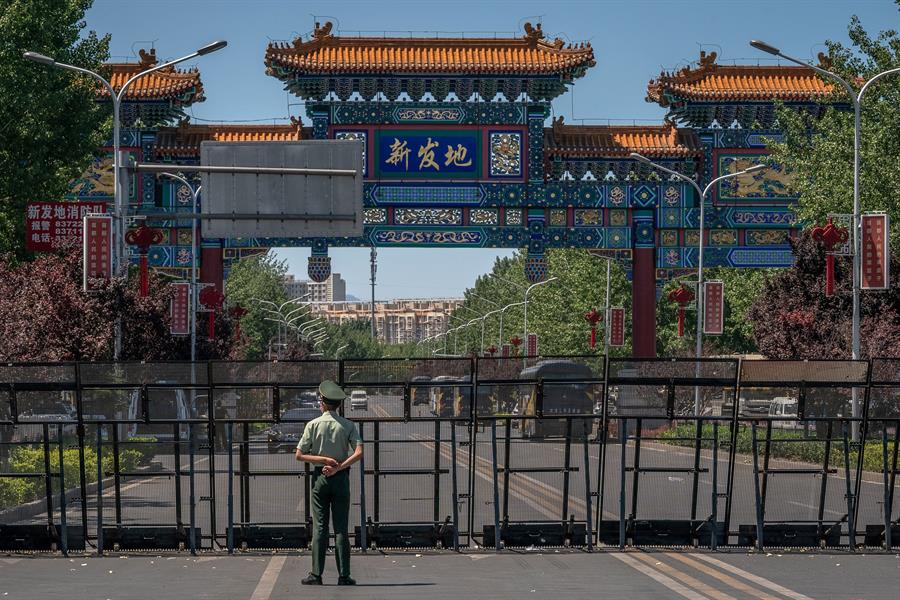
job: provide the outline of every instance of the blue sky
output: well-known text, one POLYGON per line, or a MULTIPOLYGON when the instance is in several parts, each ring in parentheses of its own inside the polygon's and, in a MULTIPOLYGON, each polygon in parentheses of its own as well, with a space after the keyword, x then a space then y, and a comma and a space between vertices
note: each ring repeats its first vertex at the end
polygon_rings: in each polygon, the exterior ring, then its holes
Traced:
MULTIPOLYGON (((546 35, 573 42, 590 41, 598 64, 554 105, 554 113, 569 122, 602 123, 660 122, 665 112, 657 105, 644 102, 647 81, 660 73, 696 60, 701 49, 718 52, 720 63, 734 60, 742 64, 765 60, 765 56, 746 45, 750 38, 763 39, 800 58, 814 59, 827 38, 845 42, 850 15, 857 14, 869 31, 900 27, 900 14, 892 0, 750 0, 632 1, 492 0, 345 1, 211 0, 97 0, 87 16, 88 28, 112 35, 111 53, 116 60, 134 59, 138 49, 154 45, 160 58, 175 58, 215 39, 228 39, 229 47, 194 63, 201 69, 207 100, 191 108, 193 121, 282 122, 303 112, 298 99, 287 94, 277 80, 264 74, 263 57, 268 42, 309 35, 315 20, 330 20, 346 34, 393 35, 427 34, 449 36, 482 32, 486 35, 522 35, 522 23, 541 21, 546 35)), ((498 251, 380 249, 377 298, 457 296, 492 265, 498 251)), ((332 249, 332 268, 347 280, 348 293, 368 298, 369 252, 365 249, 332 249)), ((278 250, 294 273, 305 278, 307 249, 278 250)))

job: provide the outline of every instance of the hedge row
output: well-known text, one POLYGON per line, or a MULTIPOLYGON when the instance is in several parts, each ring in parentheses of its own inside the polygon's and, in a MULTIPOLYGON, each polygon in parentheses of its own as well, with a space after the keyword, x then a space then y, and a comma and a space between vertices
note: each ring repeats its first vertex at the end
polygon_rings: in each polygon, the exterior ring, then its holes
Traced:
MULTIPOLYGON (((803 438, 807 435, 801 430, 772 429, 771 457, 819 465, 823 464, 825 449, 825 441, 811 441, 797 442, 797 438, 803 438)), ((883 448, 880 440, 866 440, 863 461, 863 467, 865 471, 881 472, 883 468, 883 448)), ((696 427, 692 424, 680 424, 661 433, 664 442, 675 445, 693 447, 694 441, 672 438, 687 438, 696 436, 696 427)), ((752 428, 741 425, 738 429, 736 451, 741 454, 752 454, 752 428)), ((832 440, 829 465, 835 467, 844 467, 844 453, 843 442, 832 440)), ((711 449, 714 430, 712 425, 704 425, 702 432, 702 448, 711 449)), ((765 445, 765 428, 760 426, 757 430, 757 443, 761 458, 765 445)), ((719 425, 718 432, 720 445, 729 441, 730 433, 728 426, 719 425)), ((850 466, 855 467, 857 460, 857 452, 851 448, 850 453, 850 466)), ((893 451, 893 442, 888 441, 888 456, 890 461, 893 451)), ((809 436, 815 436, 815 431, 811 431, 809 436)))
MULTIPOLYGON (((44 478, 25 478, 5 477, 0 479, 0 510, 17 506, 36 499, 46 497, 44 478)), ((134 471, 137 467, 147 465, 154 454, 153 438, 133 438, 129 441, 149 443, 123 444, 119 451, 120 471, 134 471)), ((45 468, 43 447, 16 447, 11 450, 9 458, 9 473, 45 473, 45 468)), ((63 450, 63 460, 65 489, 74 489, 80 486, 79 463, 79 452, 77 448, 63 450)), ((97 458, 95 449, 87 446, 84 451, 86 485, 97 481, 97 458)), ((113 470, 113 457, 110 449, 103 455, 103 471, 110 474, 113 470)), ((51 448, 50 457, 51 472, 59 473, 59 456, 57 448, 51 448)), ((54 479, 53 489, 55 494, 59 493, 58 479, 54 479)))

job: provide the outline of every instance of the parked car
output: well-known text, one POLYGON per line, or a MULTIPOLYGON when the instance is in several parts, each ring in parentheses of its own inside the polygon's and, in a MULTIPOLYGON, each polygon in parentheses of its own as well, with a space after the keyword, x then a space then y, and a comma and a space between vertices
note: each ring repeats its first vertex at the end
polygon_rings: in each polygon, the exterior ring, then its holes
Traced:
POLYGON ((350 397, 350 406, 351 410, 368 410, 367 392, 364 390, 352 390, 350 397))
POLYGON ((283 449, 290 452, 295 449, 304 430, 306 423, 322 415, 318 409, 309 407, 289 409, 283 413, 281 422, 272 426, 265 430, 268 452, 273 455, 283 449))

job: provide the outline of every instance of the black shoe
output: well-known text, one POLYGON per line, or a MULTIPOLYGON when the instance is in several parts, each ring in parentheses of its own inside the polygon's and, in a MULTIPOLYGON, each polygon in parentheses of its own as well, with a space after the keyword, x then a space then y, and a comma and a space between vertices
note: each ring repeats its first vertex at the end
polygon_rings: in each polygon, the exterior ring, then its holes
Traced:
POLYGON ((338 585, 356 585, 356 581, 352 578, 348 576, 346 577, 339 577, 337 584, 338 585))
POLYGON ((307 577, 301 580, 301 585, 323 585, 322 578, 311 573, 307 577))

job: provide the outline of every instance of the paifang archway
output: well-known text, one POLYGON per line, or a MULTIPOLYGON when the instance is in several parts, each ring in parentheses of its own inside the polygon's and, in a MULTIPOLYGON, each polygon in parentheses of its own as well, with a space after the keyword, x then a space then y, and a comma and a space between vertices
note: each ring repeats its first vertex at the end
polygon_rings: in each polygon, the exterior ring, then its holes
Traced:
MULTIPOLYGON (((782 136, 774 124, 774 100, 817 114, 830 88, 804 67, 717 65, 715 53, 702 54, 697 64, 649 81, 647 99, 669 109, 663 124, 647 126, 576 126, 556 118, 548 128, 551 101, 596 63, 590 44, 568 45, 545 38, 540 28, 526 24, 523 36, 511 38, 390 38, 340 37, 328 23, 317 27, 310 38, 269 45, 265 54, 266 71, 304 101, 312 126, 198 125, 187 123, 150 130, 133 128, 148 153, 159 160, 194 161, 204 139, 244 141, 308 139, 362 139, 365 143, 364 236, 360 238, 308 239, 203 239, 201 281, 221 286, 233 260, 277 246, 311 246, 309 276, 320 281, 330 274, 329 248, 349 246, 527 248, 526 276, 535 282, 546 276, 545 250, 557 247, 588 248, 621 259, 633 281, 633 348, 636 356, 655 355, 655 315, 659 286, 668 279, 696 271, 699 205, 691 186, 665 178, 627 157, 634 151, 702 181, 752 165, 767 155, 765 140, 782 136)), ((706 266, 785 267, 793 262, 787 241, 797 226, 789 204, 796 199, 787 190, 789 174, 772 169, 720 183, 706 212, 706 266)), ((184 266, 180 232, 173 232, 172 242, 151 255, 151 265, 176 271, 184 266)), ((181 190, 163 182, 156 196, 174 206, 181 190)))

